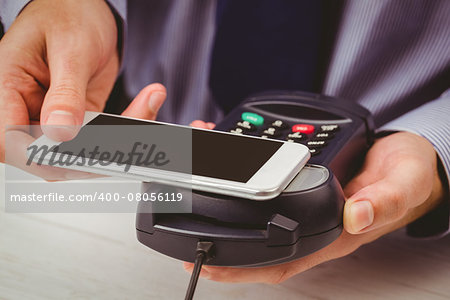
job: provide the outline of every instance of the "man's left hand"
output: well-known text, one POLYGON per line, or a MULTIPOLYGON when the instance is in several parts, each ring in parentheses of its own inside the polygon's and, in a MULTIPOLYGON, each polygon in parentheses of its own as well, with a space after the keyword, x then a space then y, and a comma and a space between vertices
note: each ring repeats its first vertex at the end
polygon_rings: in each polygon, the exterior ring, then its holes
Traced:
MULTIPOLYGON (((291 262, 267 267, 247 268, 203 266, 201 276, 215 281, 228 282, 251 282, 280 283, 295 275, 324 262, 348 255, 363 245, 373 241, 381 236, 404 226, 436 207, 444 197, 444 189, 437 170, 437 155, 432 145, 423 137, 407 132, 400 132, 378 139, 368 153, 359 174, 352 179, 344 189, 347 198, 344 209, 344 231, 338 239, 326 247, 310 255, 291 262)), ((214 124, 200 121, 194 121, 191 126, 212 129, 214 124)), ((190 262, 183 265, 187 271, 192 272, 193 266, 190 262)))

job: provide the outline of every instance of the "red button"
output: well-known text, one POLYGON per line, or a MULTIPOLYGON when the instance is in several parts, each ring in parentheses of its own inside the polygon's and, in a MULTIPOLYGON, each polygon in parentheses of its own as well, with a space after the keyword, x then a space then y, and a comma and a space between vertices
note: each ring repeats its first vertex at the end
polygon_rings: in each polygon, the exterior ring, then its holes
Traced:
POLYGON ((313 125, 305 124, 297 124, 293 126, 292 129, 293 132, 298 132, 308 134, 310 134, 314 132, 314 127, 313 125))

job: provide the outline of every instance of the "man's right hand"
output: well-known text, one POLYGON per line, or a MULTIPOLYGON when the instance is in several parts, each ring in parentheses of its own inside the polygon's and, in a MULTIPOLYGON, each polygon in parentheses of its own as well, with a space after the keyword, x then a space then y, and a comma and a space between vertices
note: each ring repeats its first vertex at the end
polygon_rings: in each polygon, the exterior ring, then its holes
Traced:
POLYGON ((83 120, 85 110, 102 111, 118 73, 119 61, 117 48, 118 32, 114 15, 104 0, 33 0, 20 14, 0 42, 0 162, 5 161, 5 125, 59 125, 43 127, 44 134, 55 140, 69 140, 75 136, 83 120))

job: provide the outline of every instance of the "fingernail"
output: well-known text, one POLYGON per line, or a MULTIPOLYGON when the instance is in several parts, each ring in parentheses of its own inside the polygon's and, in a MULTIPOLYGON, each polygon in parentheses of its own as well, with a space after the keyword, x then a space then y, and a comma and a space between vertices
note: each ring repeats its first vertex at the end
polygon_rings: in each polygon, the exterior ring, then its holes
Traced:
POLYGON ((56 141, 64 141, 72 139, 78 132, 80 126, 78 126, 74 115, 68 111, 60 110, 56 110, 51 112, 47 119, 47 121, 43 127, 42 125, 42 129, 45 135, 52 139, 56 141))
POLYGON ((47 119, 46 125, 69 126, 75 126, 76 122, 75 118, 73 114, 67 111, 60 110, 56 110, 52 112, 51 113, 47 119))
POLYGON ((151 111, 155 113, 157 113, 165 100, 166 94, 162 92, 153 92, 150 96, 148 104, 151 111))
POLYGON ((351 219, 352 229, 356 232, 358 232, 372 224, 374 219, 374 212, 373 207, 370 201, 362 200, 364 201, 358 201, 353 203, 350 208, 351 219))

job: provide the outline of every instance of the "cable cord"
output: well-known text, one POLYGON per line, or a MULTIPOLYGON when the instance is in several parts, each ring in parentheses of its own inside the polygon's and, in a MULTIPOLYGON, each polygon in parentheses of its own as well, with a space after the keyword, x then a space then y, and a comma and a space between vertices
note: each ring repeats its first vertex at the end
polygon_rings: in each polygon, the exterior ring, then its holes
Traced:
POLYGON ((203 242, 201 241, 197 243, 196 255, 195 258, 194 266, 190 280, 187 292, 186 293, 185 300, 192 300, 197 284, 202 267, 203 263, 207 262, 212 256, 212 251, 214 244, 211 242, 203 242))

